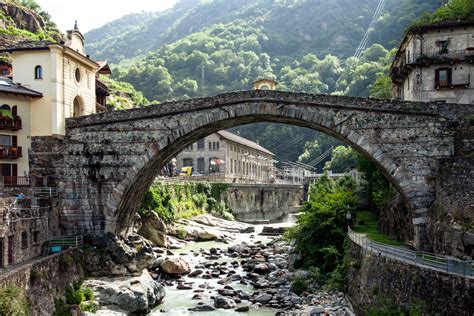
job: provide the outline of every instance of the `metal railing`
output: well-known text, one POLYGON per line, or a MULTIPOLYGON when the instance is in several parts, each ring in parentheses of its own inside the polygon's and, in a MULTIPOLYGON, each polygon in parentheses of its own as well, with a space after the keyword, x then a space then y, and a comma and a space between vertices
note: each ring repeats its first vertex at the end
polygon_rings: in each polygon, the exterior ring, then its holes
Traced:
POLYGON ((424 52, 422 53, 417 52, 410 56, 406 62, 406 64, 415 64, 447 62, 454 60, 459 60, 470 59, 474 58, 474 50, 463 49, 465 50, 448 50, 442 53, 439 51, 424 52))
POLYGON ((34 195, 37 196, 53 196, 57 194, 57 188, 53 187, 35 187, 34 190, 34 195))
POLYGON ((0 116, 0 130, 8 130, 17 131, 22 129, 22 122, 21 118, 17 116, 12 118, 8 117, 4 117, 0 116))
POLYGON ((9 158, 14 159, 23 157, 22 156, 22 147, 18 146, 0 146, 0 158, 9 158))
POLYGON ((403 247, 392 246, 368 239, 365 234, 356 233, 349 228, 348 236, 351 240, 363 248, 377 254, 413 265, 445 272, 450 274, 457 275, 469 278, 474 278, 474 260, 459 260, 455 258, 428 253, 420 251, 413 251, 403 247))
POLYGON ((78 235, 76 236, 59 236, 51 237, 48 242, 50 247, 56 246, 67 247, 79 247, 83 245, 83 237, 82 235, 78 235))
POLYGON ((4 187, 15 187, 26 186, 30 186, 30 177, 26 176, 2 176, 4 177, 0 177, 4 180, 2 182, 4 187))

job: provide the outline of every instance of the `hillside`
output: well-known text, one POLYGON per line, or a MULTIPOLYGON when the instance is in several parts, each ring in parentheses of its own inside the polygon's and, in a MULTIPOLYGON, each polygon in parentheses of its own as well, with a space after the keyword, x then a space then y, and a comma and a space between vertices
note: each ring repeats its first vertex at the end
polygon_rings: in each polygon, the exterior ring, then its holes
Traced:
POLYGON ((7 47, 17 42, 24 40, 40 40, 47 39, 59 41, 63 39, 62 35, 48 13, 42 10, 34 1, 28 0, 2 0, 0 3, 0 47, 7 47))
MULTIPOLYGON (((129 15, 109 23, 86 34, 88 51, 98 59, 107 59, 114 62, 133 57, 171 43, 216 24, 245 23, 251 27, 260 29, 267 39, 262 50, 271 55, 299 57, 311 52, 317 55, 324 55, 328 53, 345 58, 353 54, 366 29, 379 1, 373 0, 236 0, 229 1, 215 0, 210 1, 182 0, 173 8, 161 13, 142 13, 129 15)), ((378 43, 390 49, 397 42, 410 22, 424 12, 431 12, 441 4, 442 0, 427 1, 423 0, 387 0, 381 15, 375 24, 369 38, 369 44, 378 43)))

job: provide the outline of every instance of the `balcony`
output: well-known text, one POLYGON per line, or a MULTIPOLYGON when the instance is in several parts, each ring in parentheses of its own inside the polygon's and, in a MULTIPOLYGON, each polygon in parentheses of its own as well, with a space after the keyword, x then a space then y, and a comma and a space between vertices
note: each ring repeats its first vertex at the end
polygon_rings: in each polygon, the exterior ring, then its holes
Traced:
POLYGON ((440 51, 430 52, 426 52, 422 54, 418 53, 413 54, 407 61, 406 65, 424 65, 428 66, 432 64, 451 64, 458 61, 474 61, 474 48, 471 47, 463 50, 449 50, 443 53, 438 52, 440 51))
POLYGON ((0 178, 0 182, 2 182, 4 187, 26 187, 30 186, 30 177, 26 176, 2 176, 3 180, 3 182, 0 178))
POLYGON ((22 129, 22 121, 20 117, 18 116, 11 117, 5 116, 1 116, 0 114, 0 130, 6 130, 17 131, 22 129))
POLYGON ((17 159, 22 157, 22 147, 16 146, 6 146, 0 145, 0 159, 17 159))

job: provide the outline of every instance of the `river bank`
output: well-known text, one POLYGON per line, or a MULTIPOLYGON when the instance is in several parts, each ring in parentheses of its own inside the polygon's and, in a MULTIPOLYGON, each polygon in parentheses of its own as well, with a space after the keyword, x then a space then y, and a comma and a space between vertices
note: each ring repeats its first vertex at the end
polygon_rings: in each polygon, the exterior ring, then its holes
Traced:
MULTIPOLYGON (((142 302, 142 306, 156 306, 151 310, 142 310, 138 314, 163 315, 235 315, 243 313, 256 316, 273 315, 317 315, 325 313, 329 315, 349 315, 350 311, 342 293, 329 291, 319 286, 316 281, 311 282, 312 294, 304 291, 298 295, 292 292, 292 282, 296 279, 311 280, 311 272, 293 269, 293 264, 297 256, 292 247, 278 236, 262 236, 263 225, 252 225, 222 220, 206 215, 194 219, 184 220, 179 223, 179 228, 188 231, 210 229, 216 237, 211 241, 199 242, 181 240, 168 245, 178 249, 153 248, 157 256, 149 271, 145 270, 140 277, 130 278, 105 278, 88 280, 84 283, 94 290, 99 308, 98 315, 127 315, 129 304, 117 304, 123 296, 133 301, 134 292, 142 302), (158 286, 154 287, 151 278, 158 286), (104 300, 104 293, 109 297, 104 300)), ((290 225, 288 224, 271 224, 272 227, 290 225)))

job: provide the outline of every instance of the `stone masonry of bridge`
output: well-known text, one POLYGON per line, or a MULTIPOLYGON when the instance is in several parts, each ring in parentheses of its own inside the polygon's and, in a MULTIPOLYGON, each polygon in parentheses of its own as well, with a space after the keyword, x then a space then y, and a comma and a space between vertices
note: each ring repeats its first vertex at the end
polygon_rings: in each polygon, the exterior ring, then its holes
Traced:
POLYGON ((291 124, 311 128, 328 134, 346 143, 376 164, 401 194, 408 208, 412 213, 415 232, 415 245, 419 247, 427 244, 425 231, 429 216, 429 210, 436 198, 436 178, 439 159, 454 156, 455 128, 467 115, 473 114, 472 105, 421 103, 271 91, 244 91, 204 98, 172 102, 138 109, 110 112, 83 117, 68 119, 66 137, 62 142, 51 140, 52 149, 48 148, 49 139, 33 139, 33 147, 37 152, 33 154, 32 170, 37 173, 48 173, 57 179, 60 203, 59 218, 63 233, 103 234, 108 232, 121 233, 127 230, 144 194, 162 167, 173 157, 188 145, 216 131, 244 124, 259 122, 274 122, 291 124))

